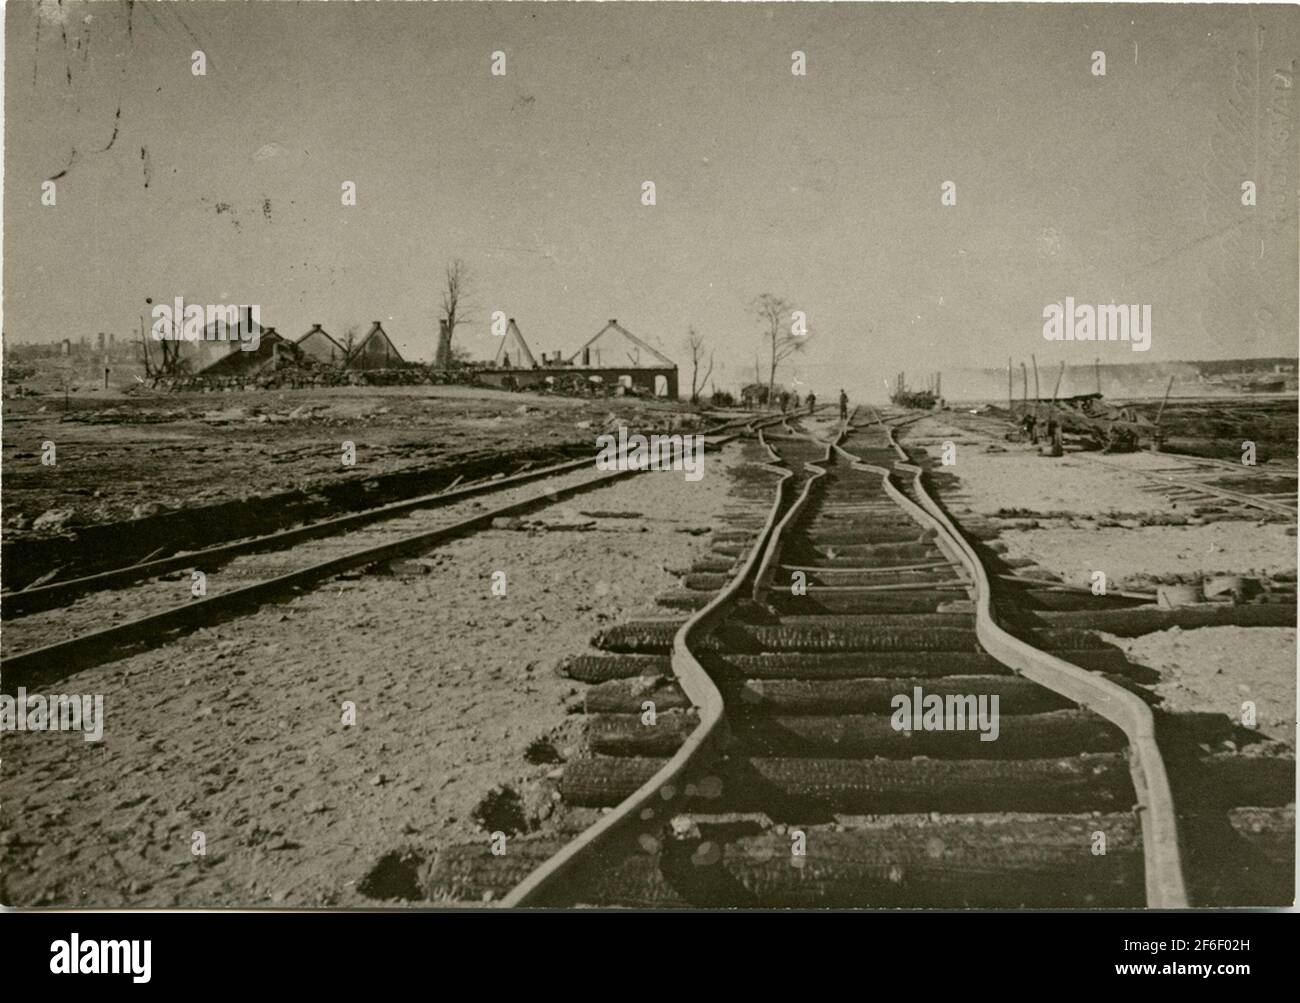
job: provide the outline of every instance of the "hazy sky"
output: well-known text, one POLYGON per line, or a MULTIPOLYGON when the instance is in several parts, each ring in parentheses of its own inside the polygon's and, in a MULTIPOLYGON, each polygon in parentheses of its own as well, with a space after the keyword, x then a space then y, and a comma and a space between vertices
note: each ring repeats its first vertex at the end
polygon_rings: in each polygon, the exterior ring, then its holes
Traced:
POLYGON ((261 304, 263 321, 294 337, 319 321, 333 334, 378 318, 409 357, 432 358, 441 266, 462 256, 475 274, 474 324, 457 339, 481 358, 496 350, 486 324, 493 309, 515 317, 535 352, 574 349, 612 317, 679 360, 689 324, 718 346, 720 382, 736 384, 751 374, 759 334, 749 303, 773 291, 807 312, 815 332, 792 371, 822 392, 840 385, 879 387, 884 374, 1004 363, 1036 352, 1041 364, 1288 354, 1297 352, 1297 140, 1300 7, 651 4, 94 4, 9 2, 5 14, 4 334, 23 341, 133 331, 147 298, 261 304), (1151 303, 1153 348, 1044 342, 1042 308, 1069 295, 1084 303, 1151 303), (40 205, 41 182, 65 170, 53 208, 40 205), (1259 205, 1241 206, 1241 181, 1257 182, 1259 205), (790 74, 793 49, 807 53, 807 77, 790 74), (341 206, 341 182, 357 183, 358 205, 341 206), (957 206, 940 206, 940 185, 956 182, 957 206), (494 50, 508 54, 504 78, 488 72, 494 50), (656 182, 658 205, 641 205, 642 181, 656 182), (1090 74, 1092 51, 1106 52, 1106 76, 1090 74), (206 53, 207 76, 191 75, 193 50, 206 53))

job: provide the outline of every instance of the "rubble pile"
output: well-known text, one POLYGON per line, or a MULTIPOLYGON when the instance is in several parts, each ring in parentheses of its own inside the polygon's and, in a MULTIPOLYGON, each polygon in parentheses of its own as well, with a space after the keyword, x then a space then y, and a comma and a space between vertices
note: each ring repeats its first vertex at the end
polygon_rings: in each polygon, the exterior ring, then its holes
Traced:
POLYGON ((213 376, 189 374, 158 377, 133 389, 137 392, 160 389, 175 392, 198 392, 237 391, 249 389, 289 389, 346 386, 446 385, 478 386, 479 380, 472 369, 441 369, 420 365, 411 365, 400 368, 366 370, 330 368, 313 366, 283 366, 272 370, 249 375, 213 376))

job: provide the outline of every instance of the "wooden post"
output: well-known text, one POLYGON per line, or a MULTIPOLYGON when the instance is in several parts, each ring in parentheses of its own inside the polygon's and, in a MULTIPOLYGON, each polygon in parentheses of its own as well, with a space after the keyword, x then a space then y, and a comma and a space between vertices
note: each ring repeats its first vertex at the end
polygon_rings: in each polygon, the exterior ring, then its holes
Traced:
POLYGON ((1013 413, 1014 409, 1013 390, 1013 361, 1010 356, 1008 359, 1008 409, 1009 413, 1013 413))
POLYGON ((1162 414, 1170 394, 1175 377, 1171 375, 1166 391, 1155 420, 1155 424, 1159 426, 1161 422, 1162 414))
POLYGON ((1022 362, 1020 366, 1022 370, 1022 377, 1025 412, 1028 413, 1028 375, 1026 365, 1022 362))
POLYGON ((1098 394, 1101 394, 1102 390, 1100 371, 1100 360, 1098 356, 1095 360, 1096 384, 1098 394))

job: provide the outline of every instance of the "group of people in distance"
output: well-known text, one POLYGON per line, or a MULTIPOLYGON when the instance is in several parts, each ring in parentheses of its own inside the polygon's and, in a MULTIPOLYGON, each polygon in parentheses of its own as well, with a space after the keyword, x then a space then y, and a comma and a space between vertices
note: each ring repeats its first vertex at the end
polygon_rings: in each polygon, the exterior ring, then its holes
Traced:
MULTIPOLYGON (((787 412, 793 409, 797 411, 800 407, 800 398, 798 392, 782 390, 777 397, 782 411, 787 412)), ((840 421, 847 421, 848 415, 848 396, 842 387, 839 394, 840 421)), ((815 412, 817 398, 815 393, 810 391, 806 398, 807 412, 811 416, 815 412)))

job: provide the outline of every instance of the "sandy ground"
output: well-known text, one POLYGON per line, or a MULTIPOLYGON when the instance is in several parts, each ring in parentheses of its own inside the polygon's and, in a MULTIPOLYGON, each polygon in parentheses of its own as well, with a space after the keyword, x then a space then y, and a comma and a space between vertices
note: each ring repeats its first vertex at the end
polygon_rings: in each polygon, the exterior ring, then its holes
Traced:
POLYGON ((935 454, 948 439, 957 446, 955 464, 941 469, 960 478, 960 503, 979 515, 1038 521, 1040 526, 1030 529, 1003 528, 1000 538, 1008 547, 1008 556, 1027 557, 1073 584, 1089 585, 1092 570, 1104 570, 1112 583, 1135 583, 1164 576, 1194 573, 1293 574, 1296 569, 1296 536, 1284 524, 1245 519, 1198 523, 1192 506, 1171 501, 1151 489, 1152 481, 1128 470, 1133 468, 1156 470, 1187 461, 1141 453, 1106 456, 1107 466, 1077 456, 1054 459, 1038 455, 1032 447, 1016 444, 995 445, 962 431, 941 416, 921 420, 906 433, 904 442, 925 445, 935 454), (1162 516, 1187 517, 1193 525, 1107 526, 1103 523, 1162 516))
POLYGON ((1064 457, 1052 460, 1015 443, 997 447, 980 439, 964 437, 960 430, 944 424, 941 418, 926 418, 904 437, 905 443, 926 444, 936 454, 942 442, 952 440, 956 446, 956 463, 943 469, 959 477, 971 508, 978 513, 992 515, 1002 510, 1029 510, 1044 513, 1068 513, 1079 518, 1104 516, 1111 513, 1142 513, 1156 511, 1160 501, 1146 489, 1151 483, 1148 479, 1100 466, 1080 458, 1064 457))
POLYGON ((501 784, 520 790, 535 826, 546 812, 528 797, 555 765, 526 763, 524 750, 541 735, 563 735, 579 687, 552 672, 560 657, 583 651, 594 630, 644 609, 654 594, 677 583, 665 569, 685 566, 708 548, 708 536, 688 533, 719 524, 729 485, 723 468, 737 460, 735 449, 707 457, 705 478, 689 485, 678 472, 647 473, 568 501, 556 508, 642 512, 640 519, 602 519, 592 530, 531 533, 498 529, 436 549, 427 575, 341 579, 294 600, 180 639, 172 645, 71 676, 47 691, 103 694, 107 721, 103 742, 87 743, 76 733, 8 733, 3 740, 0 825, 0 902, 16 905, 155 906, 362 905, 358 882, 387 853, 404 847, 428 858, 442 844, 487 837, 473 816, 486 793, 501 784), (491 575, 506 571, 507 596, 491 595, 491 575), (346 701, 356 704, 356 726, 340 723, 346 701), (206 855, 191 853, 196 831, 205 835, 206 855))
MULTIPOLYGON (((1186 460, 1140 453, 1106 457, 1109 467, 1079 457, 1047 458, 1020 444, 996 444, 961 430, 941 415, 920 420, 903 438, 907 444, 925 444, 934 455, 947 439, 957 444, 957 463, 943 469, 959 478, 960 485, 940 492, 961 519, 963 508, 984 517, 1016 513, 999 534, 1009 556, 1027 558, 1070 583, 1089 586, 1093 570, 1104 570, 1111 586, 1150 589, 1153 581, 1229 572, 1257 577, 1296 575, 1296 536, 1284 524, 1235 519, 1192 525, 1136 525, 1141 518, 1192 514, 1149 488, 1152 482, 1127 468, 1160 469, 1186 460), (1012 523, 1038 522, 1037 528, 1011 528, 1012 523)), ((1153 688, 1167 710, 1223 713, 1240 723, 1242 701, 1256 701, 1259 731, 1294 747, 1296 739, 1296 630, 1290 629, 1221 627, 1182 631, 1176 629, 1131 639, 1115 639, 1136 662, 1158 671, 1162 678, 1153 688)))
POLYGON ((1296 629, 1217 627, 1185 631, 1175 628, 1135 638, 1111 638, 1112 642, 1123 648, 1131 661, 1159 671, 1163 679, 1154 688, 1165 710, 1221 713, 1241 724, 1244 702, 1249 701, 1255 704, 1256 724, 1253 729, 1294 747, 1296 732, 1296 629))
POLYGON ((1296 571, 1295 536, 1287 536, 1285 527, 1279 524, 1258 525, 1250 522, 1218 522, 1201 526, 1146 526, 1120 529, 1055 527, 1032 530, 1004 530, 1000 537, 1008 546, 1008 555, 1028 557, 1073 584, 1089 586, 1093 570, 1103 570, 1113 586, 1144 588, 1151 579, 1238 572, 1255 578, 1290 573, 1296 571))

